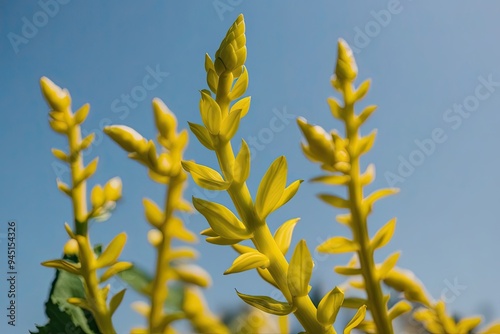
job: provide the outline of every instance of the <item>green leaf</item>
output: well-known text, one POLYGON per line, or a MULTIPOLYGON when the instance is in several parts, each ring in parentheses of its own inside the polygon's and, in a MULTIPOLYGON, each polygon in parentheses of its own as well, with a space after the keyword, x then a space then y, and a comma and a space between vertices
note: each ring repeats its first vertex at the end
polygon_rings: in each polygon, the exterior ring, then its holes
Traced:
POLYGON ((269 266, 270 262, 269 258, 265 255, 257 251, 253 251, 242 254, 236 258, 230 268, 227 269, 224 273, 224 275, 236 273, 258 268, 266 268, 269 266))
POLYGON ((250 238, 252 234, 248 232, 244 224, 226 207, 220 204, 203 200, 198 198, 193 198, 193 204, 195 207, 207 220, 212 229, 220 236, 226 239, 246 239, 250 238))
POLYGON ((117 276, 135 291, 143 295, 148 296, 150 295, 150 291, 151 287, 150 285, 154 278, 144 270, 137 266, 138 265, 134 265, 130 268, 125 270, 118 273, 117 276))
POLYGON ((274 235, 274 239, 279 248, 284 255, 286 254, 289 248, 292 238, 294 228, 297 223, 301 218, 295 218, 287 221, 282 224, 276 231, 274 235))
POLYGON ((370 241, 370 245, 373 250, 383 247, 390 241, 394 233, 396 226, 396 218, 393 218, 380 229, 370 241))
POLYGON ((190 173, 193 179, 197 185, 203 188, 210 190, 224 190, 228 189, 231 183, 224 180, 220 174, 215 170, 206 166, 197 164, 191 161, 182 161, 181 163, 183 168, 190 173))
POLYGON ((251 160, 249 148, 246 142, 242 139, 242 144, 240 150, 235 159, 235 162, 233 166, 233 174, 234 182, 241 184, 247 180, 249 176, 250 172, 250 162, 251 160))
POLYGON ((193 133, 201 144, 210 150, 214 150, 214 148, 212 140, 208 131, 204 126, 194 123, 188 122, 190 128, 193 133))
POLYGON ((363 321, 366 314, 366 306, 363 306, 359 308, 357 312, 346 326, 344 330, 344 334, 350 334, 353 328, 354 329, 355 328, 363 321))
MULTIPOLYGON (((61 270, 55 270, 55 277, 50 288, 49 297, 45 304, 45 313, 48 319, 47 325, 42 326, 36 325, 36 330, 29 333, 38 334, 70 333, 79 334, 101 334, 94 319, 90 312, 82 309, 67 302, 68 298, 78 298, 85 299, 85 294, 82 282, 79 276, 61 270)), ((76 262, 76 256, 65 256, 63 259, 66 261, 76 262)))
POLYGON ((236 290, 237 293, 240 298, 249 305, 267 313, 282 316, 287 315, 295 311, 295 307, 289 304, 286 302, 280 302, 266 296, 253 296, 240 293, 236 290))
POLYGON ((281 156, 272 163, 262 179, 258 188, 256 199, 256 210, 261 219, 265 219, 269 213, 271 213, 280 200, 285 190, 287 174, 287 162, 285 157, 281 156))
POLYGON ((312 257, 307 247, 305 240, 300 240, 295 249, 290 262, 287 277, 287 284, 293 297, 299 297, 307 295, 308 293, 309 282, 312 274, 313 266, 314 266, 312 257))
POLYGON ((118 259, 125 245, 127 238, 126 232, 122 232, 115 237, 108 245, 97 259, 96 262, 96 266, 98 269, 114 264, 118 259))
POLYGON ((327 240, 317 247, 317 251, 322 253, 337 254, 349 252, 356 252, 359 248, 358 244, 352 240, 340 236, 338 237, 334 237, 327 240))
POLYGON ((344 295, 343 291, 336 287, 323 297, 318 306, 317 311, 317 318, 319 322, 326 326, 333 325, 336 319, 338 313, 342 305, 344 299, 344 295))

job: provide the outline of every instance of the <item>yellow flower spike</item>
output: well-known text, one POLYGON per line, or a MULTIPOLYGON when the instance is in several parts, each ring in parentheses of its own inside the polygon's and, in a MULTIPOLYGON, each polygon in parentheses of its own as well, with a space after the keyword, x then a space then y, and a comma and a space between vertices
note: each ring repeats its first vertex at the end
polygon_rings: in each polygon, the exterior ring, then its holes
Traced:
MULTIPOLYGON (((109 305, 106 302, 108 288, 100 289, 97 275, 95 254, 88 235, 88 219, 106 218, 114 205, 114 201, 107 201, 105 192, 100 185, 96 186, 89 197, 94 207, 90 213, 87 209, 87 191, 86 180, 95 173, 98 163, 98 157, 85 166, 82 152, 91 145, 95 135, 92 133, 82 139, 80 126, 88 116, 90 108, 88 104, 84 105, 73 114, 71 110, 71 98, 69 93, 66 89, 62 89, 45 77, 40 80, 42 92, 49 105, 53 110, 49 112, 49 124, 55 132, 64 134, 68 140, 69 148, 68 153, 53 149, 53 154, 59 159, 69 164, 70 173, 70 185, 65 184, 58 180, 58 187, 71 198, 73 207, 74 231, 66 222, 65 229, 71 239, 65 246, 65 253, 70 254, 78 254, 79 263, 75 264, 64 260, 54 260, 41 263, 46 266, 67 271, 80 277, 84 284, 85 299, 81 298, 70 298, 70 302, 81 307, 88 309, 93 315, 100 332, 113 334, 117 332, 113 328, 111 316, 121 300, 123 293, 113 297, 109 305)), ((113 275, 122 264, 108 269, 107 276, 113 275)))
POLYGON ((69 239, 66 243, 64 247, 64 254, 67 255, 78 255, 79 248, 78 243, 75 239, 69 239))
POLYGON ((117 201, 121 198, 122 194, 122 182, 120 177, 114 177, 107 182, 104 187, 104 193, 106 200, 111 201, 117 201))
MULTIPOLYGON (((272 235, 266 222, 266 217, 288 201, 295 195, 302 181, 298 180, 286 187, 286 161, 283 156, 274 161, 262 179, 254 203, 245 181, 250 173, 250 152, 245 142, 235 157, 230 139, 236 131, 236 114, 239 110, 239 119, 246 115, 250 106, 250 97, 244 97, 232 104, 233 100, 243 94, 248 84, 248 74, 244 64, 246 57, 246 48, 245 25, 241 14, 226 35, 215 55, 214 67, 218 78, 216 91, 213 87, 209 88, 217 93, 214 99, 221 111, 222 124, 220 129, 214 129, 213 124, 214 119, 209 119, 207 111, 201 115, 205 130, 198 126, 189 125, 202 144, 216 153, 223 179, 232 181, 230 186, 226 189, 232 200, 239 218, 228 209, 218 204, 194 198, 193 202, 196 209, 205 216, 211 228, 203 233, 208 235, 207 242, 223 245, 233 245, 250 238, 256 250, 267 257, 270 263, 267 269, 256 268, 263 279, 279 289, 288 301, 279 302, 267 297, 238 294, 245 302, 266 312, 276 314, 288 314, 295 311, 295 316, 309 333, 334 333, 333 327, 325 328, 316 318, 316 308, 307 294, 310 286, 306 285, 305 294, 293 299, 287 281, 287 275, 290 267, 282 252, 287 246, 282 244, 282 250, 272 235)), ((211 68, 210 57, 205 57, 205 68, 208 73, 211 68)), ((201 93, 211 97, 211 93, 205 89, 201 93)), ((214 82, 209 82, 210 86, 215 84, 215 80, 209 79, 214 82)))
POLYGON ((52 109, 56 111, 63 111, 70 107, 71 103, 71 98, 69 93, 67 89, 62 89, 46 77, 42 77, 40 81, 42 92, 46 100, 52 109))
POLYGON ((148 241, 152 246, 157 247, 160 245, 163 239, 163 235, 162 234, 159 230, 155 229, 152 229, 148 231, 147 237, 148 241))
POLYGON ((245 63, 247 54, 246 49, 246 38, 244 37, 245 31, 245 22, 242 14, 240 14, 227 33, 215 55, 215 61, 214 66, 218 75, 220 75, 224 72, 232 72, 239 69, 245 63))
MULTIPOLYGON (((318 247, 319 252, 332 253, 355 252, 360 262, 334 268, 337 273, 350 276, 362 276, 362 281, 353 281, 351 285, 366 291, 373 323, 369 324, 365 322, 363 326, 374 329, 378 333, 393 334, 392 322, 386 303, 387 296, 384 296, 381 284, 383 279, 392 276, 399 254, 394 254, 381 264, 376 264, 374 258, 374 250, 387 244, 392 236, 395 226, 392 221, 371 239, 368 232, 368 217, 376 200, 398 192, 394 189, 381 189, 365 197, 363 187, 372 182, 375 175, 373 166, 367 168, 365 173, 361 175, 360 156, 371 150, 376 137, 376 130, 366 136, 360 136, 359 126, 374 112, 375 107, 366 107, 359 116, 355 114, 355 104, 367 95, 371 81, 365 81, 357 89, 354 85, 358 70, 352 51, 344 40, 338 40, 338 53, 334 75, 331 81, 332 85, 342 96, 342 102, 332 97, 327 100, 332 116, 342 122, 345 129, 345 138, 333 130, 330 134, 318 127, 313 127, 300 118, 298 124, 308 144, 302 144, 305 156, 312 161, 320 163, 322 169, 333 174, 316 177, 314 181, 328 184, 345 186, 347 191, 346 197, 330 194, 319 194, 319 198, 334 207, 349 210, 347 215, 337 216, 337 220, 351 229, 352 238, 338 237, 331 238, 318 247)), ((345 332, 349 332, 356 326, 347 325, 345 332)), ((358 324, 363 320, 359 318, 354 322, 358 324)))
POLYGON ((120 125, 115 125, 111 126, 104 127, 104 132, 119 145, 128 152, 141 154, 145 154, 148 149, 148 144, 145 138, 136 131, 128 126, 120 125))

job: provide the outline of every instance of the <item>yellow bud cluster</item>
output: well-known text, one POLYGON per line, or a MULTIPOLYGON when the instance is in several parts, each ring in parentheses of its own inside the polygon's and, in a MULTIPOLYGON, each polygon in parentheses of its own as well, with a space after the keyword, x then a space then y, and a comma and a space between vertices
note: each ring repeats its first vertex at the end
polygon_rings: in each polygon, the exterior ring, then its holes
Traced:
POLYGON ((236 77, 241 74, 241 69, 246 60, 247 52, 246 46, 245 23, 242 15, 240 14, 227 33, 215 55, 215 61, 214 65, 216 73, 220 76, 223 72, 235 72, 232 74, 236 77))

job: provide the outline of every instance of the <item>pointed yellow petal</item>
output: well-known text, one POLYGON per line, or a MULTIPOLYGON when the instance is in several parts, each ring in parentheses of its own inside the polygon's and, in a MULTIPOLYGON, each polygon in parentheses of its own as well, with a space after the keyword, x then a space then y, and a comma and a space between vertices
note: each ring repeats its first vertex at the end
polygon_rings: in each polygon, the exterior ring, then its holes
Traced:
POLYGON ((366 305, 365 305, 361 307, 360 307, 357 312, 346 326, 344 330, 344 334, 350 334, 352 330, 353 329, 357 327, 363 320, 366 314, 366 305))
POLYGON ((352 240, 348 239, 344 237, 333 237, 324 242, 317 247, 317 251, 322 253, 337 254, 349 252, 356 252, 359 248, 358 244, 352 240))
POLYGON ((160 228, 163 224, 165 220, 165 217, 163 211, 158 207, 156 203, 151 200, 144 198, 143 200, 143 204, 145 211, 145 215, 148 222, 152 225, 158 228, 160 228))
POLYGON ((274 238, 279 248, 284 255, 286 254, 289 248, 292 238, 294 228, 297 223, 301 218, 295 218, 287 221, 282 224, 276 231, 274 235, 274 238))
POLYGON ((235 162, 233 166, 233 174, 234 182, 241 184, 246 181, 249 176, 250 170, 250 166, 251 160, 249 148, 246 142, 242 139, 242 145, 239 152, 236 157, 235 162))
POLYGON ((97 259, 96 262, 96 267, 97 269, 112 265, 117 261, 125 245, 127 238, 126 232, 122 232, 115 237, 108 245, 97 259))
POLYGON ((211 96, 206 93, 202 91, 201 93, 201 97, 199 105, 201 116, 203 123, 209 132, 213 135, 219 134, 220 129, 222 122, 222 116, 220 107, 217 103, 211 96))
POLYGON ((320 302, 318 306, 317 313, 317 318, 319 322, 326 326, 330 326, 334 324, 338 313, 342 305, 344 298, 344 294, 342 290, 336 287, 325 295, 320 302))
POLYGON ((241 112, 240 117, 243 118, 248 112, 250 108, 251 102, 251 97, 249 96, 247 97, 245 97, 239 100, 231 107, 230 112, 231 113, 236 111, 237 110, 241 110, 241 112))
POLYGON ((380 229, 370 241, 370 245, 373 250, 383 247, 390 241, 394 233, 396 226, 396 218, 393 218, 380 229))
POLYGON ((249 82, 248 75, 248 71, 247 71, 245 66, 243 66, 243 71, 241 75, 240 75, 228 96, 230 100, 235 100, 245 93, 248 87, 248 80, 249 82))
POLYGON ((239 127, 241 116, 241 110, 237 110, 232 113, 231 113, 223 120, 220 132, 220 137, 222 142, 230 141, 236 133, 239 127))
POLYGON ((183 169, 190 173, 194 180, 197 185, 206 189, 211 190, 225 190, 230 187, 231 182, 225 181, 219 173, 213 169, 206 166, 197 164, 191 161, 183 161, 181 162, 183 169))
POLYGON ((256 210, 261 219, 265 219, 269 213, 270 214, 282 196, 286 186, 287 170, 287 164, 285 156, 281 156, 272 163, 261 181, 258 188, 256 199, 256 210))
POLYGON ((266 296, 253 296, 240 293, 236 291, 239 297, 248 304, 258 309, 267 313, 281 316, 289 314, 295 311, 295 307, 289 304, 285 302, 280 302, 266 296))
POLYGON ((291 294, 295 297, 299 297, 304 296, 308 294, 308 288, 310 279, 312 274, 313 266, 313 261, 310 253, 307 247, 305 240, 301 240, 297 245, 292 256, 289 267, 287 275, 287 283, 291 294))
POLYGON ((198 198, 193 198, 193 203, 195 207, 207 220, 212 229, 220 236, 226 239, 246 239, 251 237, 251 233, 248 232, 244 224, 228 209, 224 206, 220 204, 203 200, 198 198))
POLYGON ((270 262, 269 258, 265 255, 259 252, 250 252, 239 255, 234 261, 230 268, 227 269, 224 273, 224 275, 236 273, 253 269, 260 267, 262 268, 266 268, 269 266, 270 262))

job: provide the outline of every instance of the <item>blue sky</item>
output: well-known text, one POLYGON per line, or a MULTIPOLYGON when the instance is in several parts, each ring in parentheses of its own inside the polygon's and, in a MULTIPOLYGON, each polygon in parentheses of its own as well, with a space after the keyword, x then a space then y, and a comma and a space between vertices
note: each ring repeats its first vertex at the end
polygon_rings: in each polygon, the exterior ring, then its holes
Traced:
MULTIPOLYGON (((59 0, 57 8, 42 6, 55 1, 0 2, 0 131, 2 156, 0 200, 0 233, 6 233, 8 219, 18 222, 18 324, 14 331, 1 320, 0 332, 23 333, 44 321, 43 306, 54 271, 40 266, 40 262, 59 256, 67 237, 62 224, 71 220, 71 204, 56 188, 55 179, 69 177, 49 151, 52 147, 65 148, 66 142, 48 128, 48 110, 39 90, 39 78, 44 75, 70 90, 75 108, 89 101, 92 111, 83 127, 86 132, 97 131, 97 140, 85 160, 100 156, 98 172, 89 184, 102 183, 117 175, 123 179, 124 196, 110 221, 92 226, 91 240, 106 243, 121 230, 130 236, 122 258, 140 262, 152 269, 154 254, 146 239, 148 224, 144 221, 141 200, 145 196, 161 202, 164 190, 147 178, 144 168, 126 158, 125 153, 100 132, 103 126, 111 124, 130 125, 150 139, 154 133, 151 99, 158 96, 176 113, 181 127, 187 127, 187 121, 200 122, 198 107, 199 90, 205 88, 204 53, 214 54, 227 29, 240 12, 245 14, 250 84, 247 94, 252 96, 252 107, 236 136, 255 141, 249 188, 254 194, 261 176, 276 157, 285 154, 289 162, 289 180, 308 179, 319 174, 319 168, 306 160, 299 150, 300 134, 293 118, 302 116, 329 129, 341 126, 330 115, 325 99, 334 94, 329 82, 336 54, 336 42, 341 36, 355 48, 360 79, 372 78, 372 88, 364 104, 377 104, 379 109, 363 130, 379 129, 375 147, 363 161, 376 163, 377 179, 370 190, 391 185, 401 188, 401 194, 378 203, 370 222, 372 232, 394 216, 399 219, 393 242, 378 254, 380 259, 391 251, 402 250, 400 266, 413 270, 436 299, 444 293, 450 300, 449 309, 462 315, 485 312, 489 320, 500 313, 500 302, 494 292, 500 273, 497 264, 499 245, 498 188, 500 99, 500 46, 498 40, 500 4, 495 2, 404 0, 341 2, 325 1, 257 2, 232 1, 78 1, 59 0), (144 78, 152 71, 158 72, 155 88, 141 90, 146 96, 137 95, 144 78), (137 97, 128 105, 120 99, 135 92, 137 97), (449 289, 457 281, 460 289, 449 289)), ((205 293, 212 307, 219 312, 241 303, 232 288, 248 293, 273 295, 273 290, 257 280, 253 273, 222 276, 236 255, 229 248, 211 245, 201 240, 197 247, 202 255, 198 263, 208 269, 215 282, 205 293)), ((300 216, 293 243, 304 237, 312 249, 328 236, 348 233, 333 220, 335 211, 315 199, 315 194, 329 189, 304 182, 295 200, 268 219, 273 229, 286 219, 300 216)), ((313 280, 326 290, 341 282, 341 278, 332 275, 332 266, 345 263, 347 257, 317 257, 313 280)), ((116 315, 120 334, 143 321, 127 307, 138 296, 130 292, 116 315)), ((192 138, 185 157, 216 167, 214 157, 192 138)), ((197 233, 208 225, 200 215, 192 215, 186 224, 197 233)), ((225 194, 204 193, 206 197, 230 205, 225 194)), ((0 304, 6 300, 5 279, 0 279, 0 304)), ((190 181, 186 195, 199 195, 201 191, 190 181)), ((5 239, 2 240, 0 256, 5 258, 5 239)))

